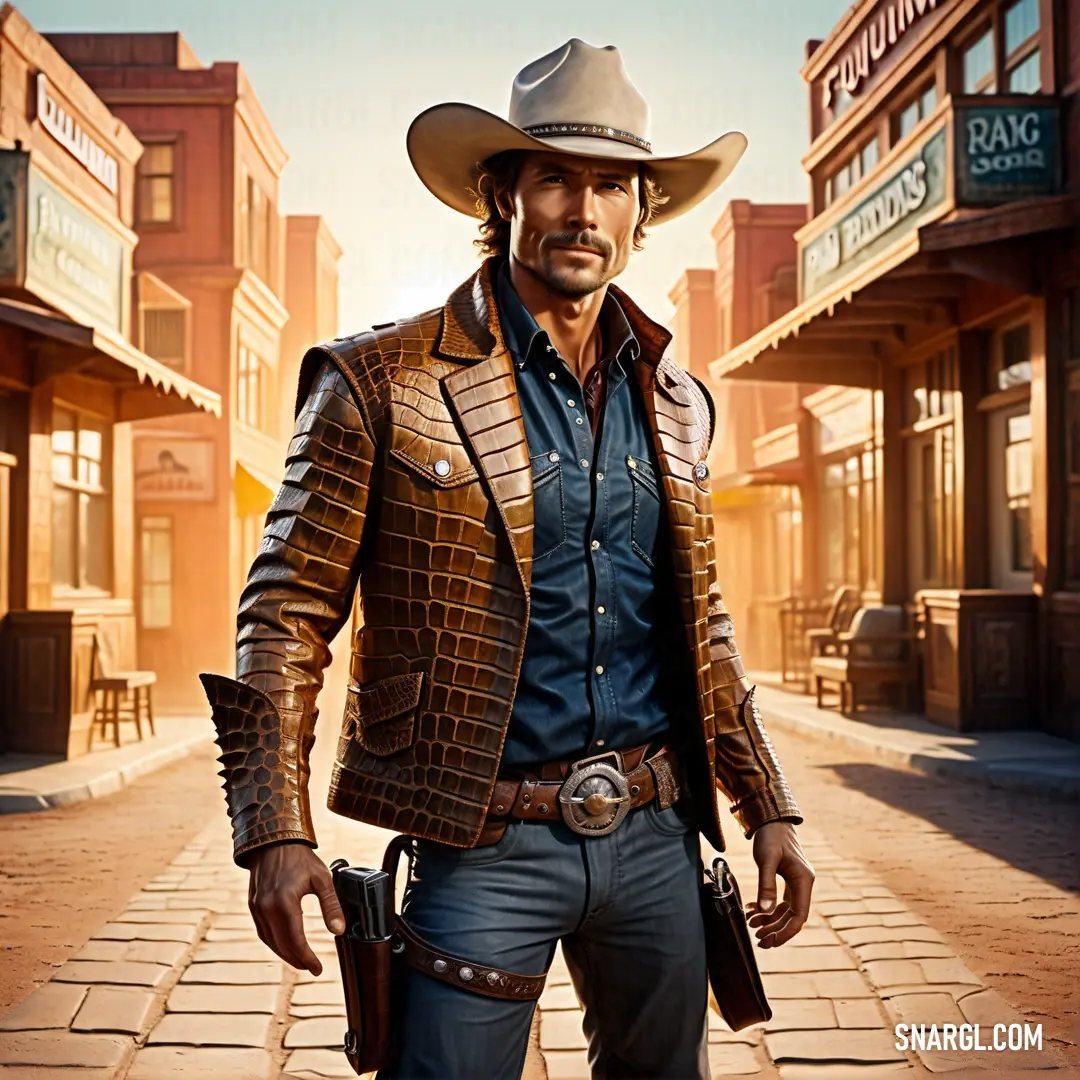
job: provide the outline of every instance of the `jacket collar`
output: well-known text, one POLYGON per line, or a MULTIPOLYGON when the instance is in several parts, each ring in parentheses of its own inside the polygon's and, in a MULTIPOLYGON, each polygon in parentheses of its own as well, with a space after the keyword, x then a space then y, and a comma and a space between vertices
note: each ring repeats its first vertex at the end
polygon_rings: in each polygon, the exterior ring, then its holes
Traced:
MULTIPOLYGON (((495 255, 484 261, 478 271, 454 290, 443 309, 441 329, 434 351, 445 358, 473 361, 496 357, 508 351, 500 322, 496 298, 496 276, 501 260, 495 255)), ((659 363, 673 336, 667 329, 647 317, 625 293, 612 283, 607 290, 618 302, 640 347, 639 357, 654 369, 659 363)))

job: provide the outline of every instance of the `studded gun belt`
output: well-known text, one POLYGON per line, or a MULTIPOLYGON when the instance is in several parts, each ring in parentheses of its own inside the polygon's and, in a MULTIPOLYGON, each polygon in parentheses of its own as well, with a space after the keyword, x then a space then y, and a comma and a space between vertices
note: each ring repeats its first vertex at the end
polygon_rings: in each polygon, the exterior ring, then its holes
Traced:
POLYGON ((646 758, 650 746, 646 745, 569 762, 548 763, 535 772, 517 776, 501 776, 497 779, 488 811, 489 829, 501 832, 507 820, 550 821, 560 816, 571 830, 581 835, 598 836, 614 831, 630 811, 656 800, 658 809, 665 809, 677 802, 683 791, 674 749, 666 746, 646 758))

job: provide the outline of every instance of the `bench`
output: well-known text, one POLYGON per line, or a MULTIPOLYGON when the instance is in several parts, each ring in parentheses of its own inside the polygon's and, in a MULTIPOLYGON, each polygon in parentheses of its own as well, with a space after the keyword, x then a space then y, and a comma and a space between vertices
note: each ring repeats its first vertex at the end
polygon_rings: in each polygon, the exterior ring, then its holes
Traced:
POLYGON ((904 708, 912 708, 912 691, 918 681, 918 658, 915 645, 916 635, 904 630, 905 614, 901 606, 890 605, 880 607, 859 609, 852 621, 850 630, 838 633, 828 652, 811 658, 810 669, 815 685, 818 708, 823 707, 824 684, 835 684, 839 689, 839 710, 845 716, 854 715, 858 705, 858 689, 862 686, 898 685, 902 690, 904 708))
POLYGON ((112 723, 114 746, 120 746, 120 719, 135 721, 138 740, 143 738, 142 720, 147 720, 151 735, 155 734, 151 697, 152 688, 156 681, 156 673, 152 671, 116 671, 111 669, 108 649, 101 634, 95 631, 93 639, 89 691, 94 701, 94 714, 89 731, 89 747, 93 744, 95 730, 100 724, 101 738, 107 738, 107 726, 112 723))

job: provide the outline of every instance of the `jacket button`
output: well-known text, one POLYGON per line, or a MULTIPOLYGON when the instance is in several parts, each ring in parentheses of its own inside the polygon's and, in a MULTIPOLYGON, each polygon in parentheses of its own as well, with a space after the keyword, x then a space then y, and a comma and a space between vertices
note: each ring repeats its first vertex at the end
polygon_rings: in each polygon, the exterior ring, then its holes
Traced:
POLYGON ((436 474, 441 477, 445 477, 449 475, 451 468, 449 461, 446 459, 438 459, 434 464, 434 470, 436 474))
POLYGON ((558 451, 551 451, 548 456, 548 460, 551 462, 558 462, 560 458, 558 451))
POLYGON ((628 455, 626 459, 627 465, 632 469, 637 469, 637 463, 632 455, 628 455))

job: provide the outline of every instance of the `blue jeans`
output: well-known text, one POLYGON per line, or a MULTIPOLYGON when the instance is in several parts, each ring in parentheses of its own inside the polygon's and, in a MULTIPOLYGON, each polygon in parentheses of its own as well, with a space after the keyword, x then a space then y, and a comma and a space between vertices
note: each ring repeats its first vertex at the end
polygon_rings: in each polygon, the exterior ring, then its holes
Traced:
MULTIPOLYGON (((419 840, 414 875, 402 908, 411 928, 434 945, 460 957, 523 974, 545 973, 560 941, 583 1012, 593 1080, 708 1080, 706 1015, 707 969, 698 894, 702 873, 697 832, 679 806, 658 812, 652 804, 631 812, 613 833, 600 837, 579 837, 561 823, 510 822, 497 845, 465 850, 419 840)), ((520 1080, 535 1003, 491 999, 451 986, 410 969, 406 980, 401 1051, 393 1067, 378 1074, 378 1080, 520 1080)))

